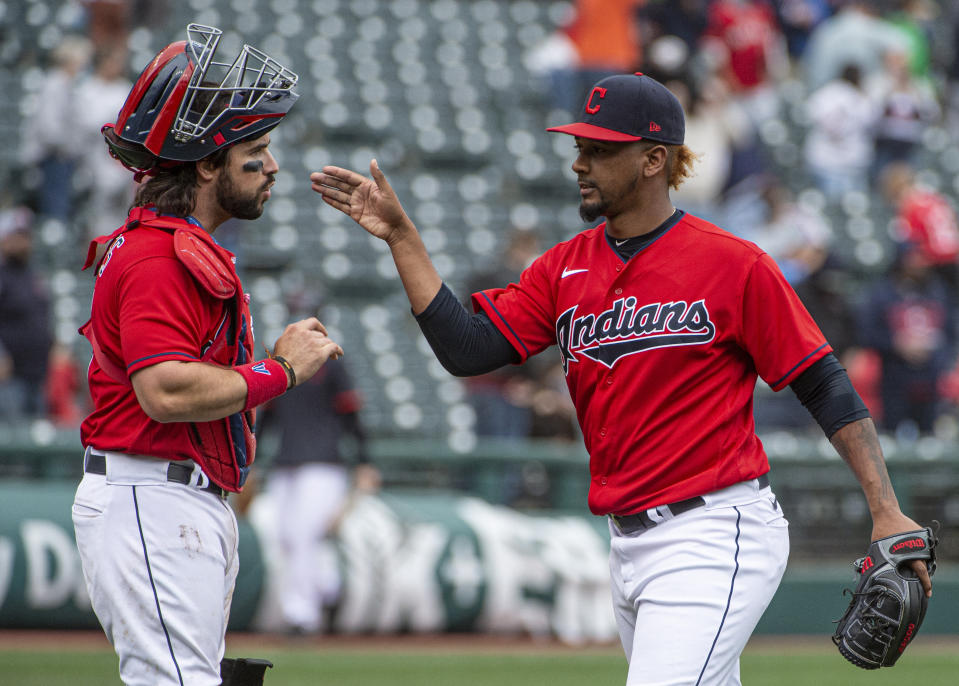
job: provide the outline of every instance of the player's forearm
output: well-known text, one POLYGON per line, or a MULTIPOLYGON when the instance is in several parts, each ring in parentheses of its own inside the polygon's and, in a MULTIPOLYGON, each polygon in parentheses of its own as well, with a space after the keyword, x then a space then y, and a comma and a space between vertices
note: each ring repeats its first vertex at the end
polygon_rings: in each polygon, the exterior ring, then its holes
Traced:
POLYGON ((868 418, 853 422, 842 427, 830 439, 836 450, 851 468, 861 486, 868 503, 874 522, 882 517, 900 512, 899 504, 890 480, 873 421, 868 418))
POLYGON ((146 414, 157 422, 209 421, 226 417, 241 411, 246 403, 248 388, 243 376, 231 369, 200 362, 186 362, 166 361, 136 372, 131 379, 138 401, 146 414))
POLYGON ((395 264, 414 313, 421 314, 437 295, 442 285, 442 279, 435 268, 418 232, 410 221, 401 230, 393 232, 398 238, 388 241, 395 264))

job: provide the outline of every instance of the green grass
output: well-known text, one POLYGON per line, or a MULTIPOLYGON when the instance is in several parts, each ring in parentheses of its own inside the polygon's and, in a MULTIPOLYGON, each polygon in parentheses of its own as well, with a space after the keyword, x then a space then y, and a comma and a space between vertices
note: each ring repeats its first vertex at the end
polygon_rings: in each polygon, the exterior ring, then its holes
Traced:
MULTIPOLYGON (((475 654, 460 646, 444 653, 441 649, 425 650, 421 647, 404 654, 402 646, 385 649, 354 647, 343 649, 324 647, 322 641, 312 645, 294 646, 265 645, 228 653, 270 658, 277 666, 268 672, 265 686, 379 686, 386 683, 392 686, 620 686, 625 683, 626 665, 618 651, 562 649, 539 650, 533 645, 528 654, 511 647, 501 654, 487 648, 475 654)), ((748 649, 742 660, 742 681, 747 686, 901 686, 906 683, 927 686, 955 686, 959 672, 959 659, 954 642, 941 648, 916 649, 902 658, 896 668, 867 672, 846 663, 830 646, 795 647, 787 643, 748 649)), ((0 682, 25 686, 74 686, 119 684, 114 655, 107 650, 57 650, 56 645, 9 650, 0 645, 0 682)))

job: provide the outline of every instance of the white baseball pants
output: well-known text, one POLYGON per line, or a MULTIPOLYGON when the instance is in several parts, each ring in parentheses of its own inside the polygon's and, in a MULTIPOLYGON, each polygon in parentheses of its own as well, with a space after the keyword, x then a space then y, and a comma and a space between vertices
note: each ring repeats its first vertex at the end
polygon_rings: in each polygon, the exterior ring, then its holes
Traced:
POLYGON ((277 535, 284 556, 280 601, 282 616, 288 626, 309 633, 325 630, 321 608, 339 598, 342 584, 335 544, 328 538, 336 521, 342 514, 349 494, 350 483, 348 469, 343 465, 324 463, 308 463, 293 468, 283 467, 274 469, 270 474, 267 488, 277 508, 277 535))
POLYGON ((775 594, 785 569, 789 550, 788 524, 769 487, 761 488, 755 479, 704 496, 706 505, 667 519, 653 527, 624 536, 612 521, 610 562, 614 611, 629 666, 626 686, 740 686, 739 658, 761 616, 775 594))
POLYGON ((106 453, 106 475, 85 473, 76 493, 72 513, 83 572, 94 611, 119 658, 120 677, 126 686, 220 686, 220 661, 225 651, 225 634, 238 567, 236 518, 226 500, 196 487, 167 481, 167 462, 155 458, 106 453))

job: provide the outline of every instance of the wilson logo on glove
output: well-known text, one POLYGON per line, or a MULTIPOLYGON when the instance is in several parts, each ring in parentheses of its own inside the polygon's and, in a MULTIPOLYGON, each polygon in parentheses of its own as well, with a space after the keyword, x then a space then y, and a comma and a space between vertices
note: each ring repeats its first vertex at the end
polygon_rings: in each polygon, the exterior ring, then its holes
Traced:
POLYGON ((920 538, 916 539, 912 539, 900 542, 891 547, 890 551, 895 554, 905 548, 910 548, 919 549, 925 547, 925 541, 920 538))
POLYGON ((912 560, 924 560, 930 576, 934 574, 936 566, 935 549, 939 541, 932 529, 927 527, 921 530, 891 536, 872 542, 865 556, 854 563, 859 573, 859 580, 851 601, 843 616, 837 622, 838 626, 832 638, 842 655, 853 664, 865 669, 893 666, 917 633, 925 616, 928 601, 918 577, 909 564, 912 560))

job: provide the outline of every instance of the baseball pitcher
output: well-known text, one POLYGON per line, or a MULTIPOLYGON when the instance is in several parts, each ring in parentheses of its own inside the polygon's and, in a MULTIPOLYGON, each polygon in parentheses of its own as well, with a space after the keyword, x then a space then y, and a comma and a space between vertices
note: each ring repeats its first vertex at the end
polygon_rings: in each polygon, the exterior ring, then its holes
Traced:
MULTIPOLYGON (((771 258, 756 246, 672 205, 669 192, 690 175, 695 156, 684 144, 685 118, 679 102, 664 86, 642 73, 607 77, 590 90, 578 122, 549 130, 573 136, 582 217, 587 223, 604 216, 603 223, 549 249, 521 274, 520 283, 472 294, 474 315, 467 312, 437 274, 418 234, 374 159, 371 178, 333 166, 312 174, 313 187, 324 200, 388 243, 417 321, 439 360, 453 374, 466 376, 521 362, 553 345, 558 349, 589 455, 589 508, 608 520, 611 537, 610 566, 615 614, 629 667, 628 685, 739 685, 739 656, 781 581, 789 550, 787 522, 770 486, 768 460, 754 430, 752 399, 757 376, 777 391, 789 386, 814 416, 860 481, 872 514, 874 539, 920 528, 900 510, 887 473, 872 420, 826 340, 771 258)), ((932 590, 924 562, 911 559, 910 570, 927 596, 932 590)))

